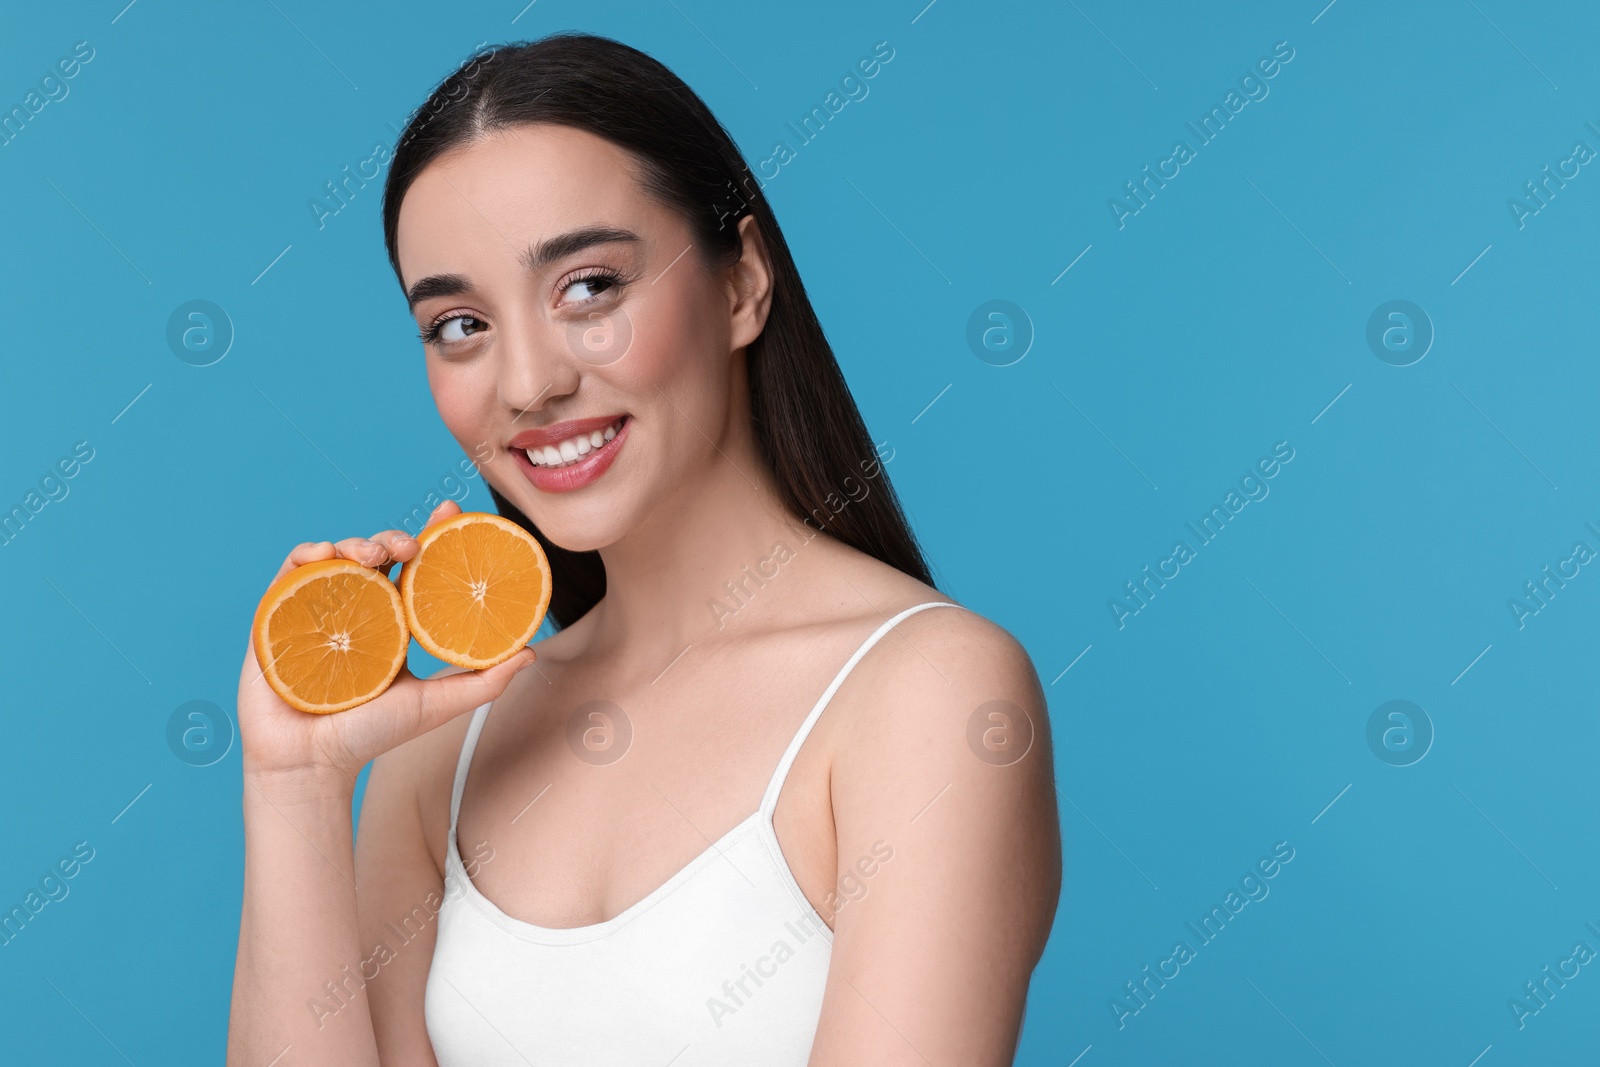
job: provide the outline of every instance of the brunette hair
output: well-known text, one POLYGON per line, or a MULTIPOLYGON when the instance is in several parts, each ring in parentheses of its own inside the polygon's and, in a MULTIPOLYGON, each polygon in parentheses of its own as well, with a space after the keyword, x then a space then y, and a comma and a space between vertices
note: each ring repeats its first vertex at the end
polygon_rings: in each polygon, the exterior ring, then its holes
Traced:
MULTIPOLYGON (((565 32, 479 51, 441 82, 409 118, 395 149, 384 189, 383 224, 387 253, 398 280, 397 229, 401 199, 418 174, 438 156, 497 129, 532 123, 556 124, 590 132, 625 149, 637 159, 644 190, 688 220, 702 261, 716 269, 737 264, 743 248, 736 224, 747 214, 756 217, 771 261, 774 289, 764 330, 746 349, 751 408, 757 445, 773 472, 781 500, 802 521, 930 585, 935 584, 809 299, 774 213, 736 144, 699 96, 657 59, 611 38, 582 33, 565 32), (868 469, 868 456, 879 490, 845 502, 841 494, 868 469)), ((604 594, 607 581, 598 551, 573 552, 554 544, 492 486, 488 487, 499 513, 527 528, 544 545, 554 573, 549 615, 560 628, 583 616, 604 594)))

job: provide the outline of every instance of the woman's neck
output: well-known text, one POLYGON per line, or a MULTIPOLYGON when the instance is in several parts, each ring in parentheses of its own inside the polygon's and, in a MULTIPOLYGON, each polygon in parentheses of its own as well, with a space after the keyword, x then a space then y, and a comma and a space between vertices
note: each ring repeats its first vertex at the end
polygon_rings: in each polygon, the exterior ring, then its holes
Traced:
POLYGON ((607 593, 595 608, 594 629, 587 645, 594 651, 626 648, 630 659, 659 660, 664 667, 689 644, 721 638, 742 622, 774 613, 786 565, 815 534, 780 503, 773 477, 750 437, 740 441, 724 441, 696 477, 671 494, 624 539, 600 550, 607 577, 607 593))

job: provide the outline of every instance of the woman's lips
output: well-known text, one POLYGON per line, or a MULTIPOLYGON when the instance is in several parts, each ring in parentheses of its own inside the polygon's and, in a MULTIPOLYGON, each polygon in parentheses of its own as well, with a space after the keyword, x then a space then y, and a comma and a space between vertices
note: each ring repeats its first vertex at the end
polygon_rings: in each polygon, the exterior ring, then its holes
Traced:
POLYGON ((627 417, 625 412, 560 422, 544 428, 524 431, 513 436, 508 443, 508 448, 516 449, 535 448, 558 445, 564 440, 610 427, 627 417))
POLYGON ((584 455, 578 461, 559 467, 536 466, 528 457, 524 445, 510 449, 528 480, 537 488, 547 492, 567 492, 576 490, 592 483, 607 471, 620 451, 629 433, 632 422, 631 416, 623 416, 622 425, 613 438, 584 455))

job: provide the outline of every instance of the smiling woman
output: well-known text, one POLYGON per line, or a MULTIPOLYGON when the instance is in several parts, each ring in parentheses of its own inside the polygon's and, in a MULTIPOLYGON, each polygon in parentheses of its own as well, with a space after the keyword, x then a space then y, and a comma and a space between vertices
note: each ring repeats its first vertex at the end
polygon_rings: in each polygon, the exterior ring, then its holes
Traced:
MULTIPOLYGON (((1060 844, 1044 698, 1028 655, 1005 630, 938 593, 771 211, 731 138, 690 88, 649 55, 605 37, 562 34, 481 53, 437 87, 402 134, 386 182, 383 218, 388 255, 418 329, 432 397, 445 426, 477 464, 499 512, 539 538, 551 562, 553 633, 529 656, 481 672, 402 677, 369 704, 309 722, 256 685, 247 651, 238 700, 245 769, 246 883, 230 1037, 230 1062, 255 1062, 291 1044, 297 1064, 1003 1064, 1012 1061, 1031 975, 1051 926, 1060 885, 1060 844), (321 976, 368 956, 389 918, 432 893, 443 901, 436 921, 323 1028, 321 976), (998 700, 1016 709, 1039 742, 1009 761, 968 747, 973 712, 998 700), (802 544, 769 592, 710 620, 703 605, 774 544, 802 544), (886 840, 894 857, 844 909, 836 889, 886 840), (355 776, 374 760, 354 843, 348 812, 355 776), (496 863, 470 872, 457 841, 488 841, 496 863), (838 499, 870 463, 877 491, 838 499)), ((301 544, 284 567, 341 555, 380 568, 414 557, 416 541, 393 529, 366 539, 301 544)))

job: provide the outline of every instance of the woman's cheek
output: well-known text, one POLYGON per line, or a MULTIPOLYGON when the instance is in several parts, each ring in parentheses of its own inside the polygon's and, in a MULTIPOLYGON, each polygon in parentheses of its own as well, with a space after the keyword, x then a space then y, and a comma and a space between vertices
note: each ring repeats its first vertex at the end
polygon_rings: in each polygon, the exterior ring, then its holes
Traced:
POLYGON ((496 394, 495 382, 492 377, 483 375, 481 369, 466 365, 450 365, 431 358, 428 367, 428 378, 435 405, 445 426, 469 455, 483 451, 485 446, 494 447, 494 442, 485 438, 485 427, 496 425, 488 416, 496 394))
POLYGON ((631 392, 652 392, 657 388, 667 389, 669 382, 681 381, 693 350, 692 332, 682 304, 656 299, 617 309, 631 335, 627 355, 614 365, 620 376, 618 384, 631 392))

